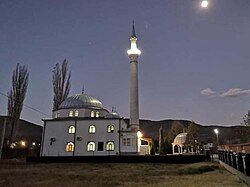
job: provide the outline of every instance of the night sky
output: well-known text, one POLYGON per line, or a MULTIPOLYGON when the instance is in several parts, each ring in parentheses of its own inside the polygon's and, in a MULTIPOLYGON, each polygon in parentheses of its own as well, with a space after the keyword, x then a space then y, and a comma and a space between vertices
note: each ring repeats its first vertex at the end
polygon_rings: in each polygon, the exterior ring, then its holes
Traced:
MULTIPOLYGON (((129 39, 132 21, 134 18, 139 45, 142 54, 139 60, 139 75, 140 117, 144 119, 160 120, 165 119, 187 119, 204 124, 216 124, 229 125, 240 124, 243 116, 250 107, 250 0, 211 0, 208 8, 203 10, 200 6, 200 0, 129 0, 124 1, 112 0, 11 0, 0 0, 0 91, 7 93, 11 85, 11 74, 17 63, 28 65, 30 72, 30 82, 25 104, 40 110, 45 113, 51 114, 53 96, 52 87, 52 71, 54 64, 62 62, 66 57, 69 61, 72 70, 71 89, 71 94, 81 93, 83 84, 87 94, 94 96, 101 100, 104 106, 110 110, 112 106, 116 106, 118 113, 124 117, 129 117, 129 59, 125 51, 129 48, 129 39)), ((46 117, 24 107, 22 118, 42 125, 41 119, 46 117)), ((0 96, 0 115, 5 115, 7 111, 7 98, 0 96)))

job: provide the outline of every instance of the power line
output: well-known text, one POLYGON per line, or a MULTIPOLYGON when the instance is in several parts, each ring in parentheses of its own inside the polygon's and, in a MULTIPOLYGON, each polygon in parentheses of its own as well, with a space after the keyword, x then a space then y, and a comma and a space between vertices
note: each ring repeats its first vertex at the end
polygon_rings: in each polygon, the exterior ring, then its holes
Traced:
MULTIPOLYGON (((29 109, 39 113, 47 117, 49 117, 51 116, 37 109, 24 104, 23 105, 23 106, 29 109)), ((0 91, 0 95, 4 96, 8 98, 9 98, 9 96, 1 92, 0 91)))

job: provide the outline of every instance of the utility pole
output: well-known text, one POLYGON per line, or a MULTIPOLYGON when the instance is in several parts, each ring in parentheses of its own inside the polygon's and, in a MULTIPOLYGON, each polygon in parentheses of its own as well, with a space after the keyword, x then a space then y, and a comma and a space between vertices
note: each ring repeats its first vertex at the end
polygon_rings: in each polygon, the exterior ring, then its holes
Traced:
POLYGON ((4 122, 3 122, 1 135, 0 140, 0 161, 2 159, 2 155, 4 142, 5 135, 6 125, 7 118, 4 118, 4 122))

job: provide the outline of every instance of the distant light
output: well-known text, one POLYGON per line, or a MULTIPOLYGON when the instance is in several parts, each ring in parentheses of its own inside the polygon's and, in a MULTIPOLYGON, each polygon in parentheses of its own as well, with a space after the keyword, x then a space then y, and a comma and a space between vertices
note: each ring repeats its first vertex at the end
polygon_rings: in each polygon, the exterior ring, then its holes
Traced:
POLYGON ((20 141, 20 143, 22 147, 26 147, 26 142, 24 141, 20 141))
POLYGON ((217 134, 219 134, 219 130, 216 128, 215 130, 214 128, 214 133, 217 134))
POLYGON ((16 147, 16 143, 11 143, 10 148, 14 149, 16 147))
POLYGON ((131 49, 127 50, 127 54, 130 55, 134 54, 135 55, 140 55, 141 53, 142 52, 138 49, 136 48, 131 49))
POLYGON ((36 146, 36 143, 34 142, 33 141, 32 146, 36 146))
POLYGON ((140 138, 142 138, 143 134, 139 131, 137 133, 137 137, 140 138))
POLYGON ((131 40, 131 47, 128 51, 127 49, 127 54, 130 55, 140 55, 141 53, 141 52, 137 47, 136 40, 138 39, 134 38, 129 39, 131 40))
POLYGON ((208 7, 208 1, 207 0, 203 0, 201 3, 201 7, 206 8, 208 7))

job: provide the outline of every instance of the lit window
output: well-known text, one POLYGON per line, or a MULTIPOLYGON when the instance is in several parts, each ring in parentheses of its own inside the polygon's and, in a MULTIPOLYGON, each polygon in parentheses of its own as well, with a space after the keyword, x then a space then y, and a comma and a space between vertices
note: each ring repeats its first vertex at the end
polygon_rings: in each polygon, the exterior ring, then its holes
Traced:
POLYGON ((91 111, 91 117, 95 117, 95 112, 93 111, 91 111))
POLYGON ((108 142, 107 142, 106 146, 106 150, 109 151, 114 151, 114 142, 110 142, 112 141, 108 142))
POLYGON ((96 117, 99 117, 99 112, 96 112, 96 117))
POLYGON ((75 112, 75 117, 78 117, 79 115, 79 111, 77 109, 75 112))
POLYGON ((68 130, 68 133, 73 134, 75 133, 75 127, 74 126, 70 126, 68 130))
POLYGON ((114 125, 108 125, 107 130, 108 133, 113 133, 114 131, 114 125))
POLYGON ((87 151, 95 151, 95 142, 89 142, 87 145, 87 151))
POLYGON ((89 133, 95 133, 96 129, 94 125, 90 125, 89 128, 89 133))
POLYGON ((69 113, 69 117, 73 117, 73 111, 70 111, 69 113))
POLYGON ((74 143, 72 142, 68 142, 70 143, 67 143, 66 147, 66 151, 69 152, 73 152, 74 150, 74 143))

